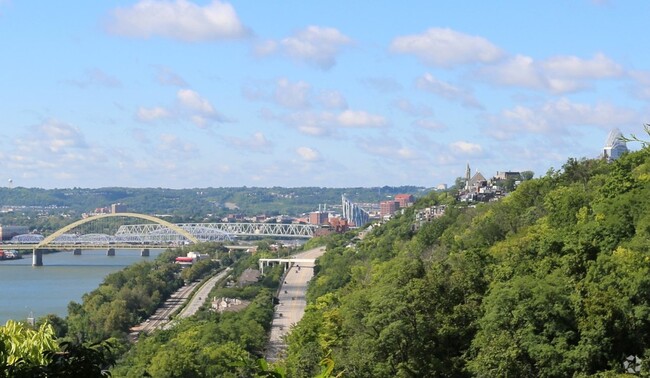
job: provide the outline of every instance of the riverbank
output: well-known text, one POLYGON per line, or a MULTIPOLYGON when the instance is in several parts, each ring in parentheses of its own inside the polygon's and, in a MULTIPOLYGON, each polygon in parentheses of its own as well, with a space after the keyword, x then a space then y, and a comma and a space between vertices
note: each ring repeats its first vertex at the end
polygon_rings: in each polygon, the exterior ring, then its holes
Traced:
POLYGON ((0 324, 5 324, 8 319, 24 320, 32 313, 36 318, 49 314, 55 314, 62 317, 66 317, 68 304, 72 301, 81 302, 83 295, 97 288, 108 274, 118 271, 129 265, 141 261, 153 260, 162 250, 153 250, 150 257, 142 257, 136 252, 118 250, 115 256, 107 257, 105 251, 89 251, 83 251, 81 256, 70 253, 55 251, 50 251, 44 261, 45 265, 40 267, 32 267, 30 258, 23 255, 24 259, 6 260, 0 263, 0 285, 8 290, 3 291, 0 303, 0 324))

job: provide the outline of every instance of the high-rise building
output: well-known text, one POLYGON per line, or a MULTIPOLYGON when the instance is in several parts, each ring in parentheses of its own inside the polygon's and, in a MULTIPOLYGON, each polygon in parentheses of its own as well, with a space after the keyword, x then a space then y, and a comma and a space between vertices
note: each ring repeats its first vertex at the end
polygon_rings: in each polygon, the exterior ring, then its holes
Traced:
POLYGON ((628 152, 628 150, 625 142, 622 138, 622 134, 619 129, 615 128, 609 134, 606 141, 603 151, 603 157, 609 162, 617 159, 624 153, 628 152))
POLYGON ((350 224, 356 227, 361 227, 366 224, 369 220, 369 214, 363 209, 361 207, 350 201, 343 195, 342 198, 342 214, 344 219, 347 219, 350 224))

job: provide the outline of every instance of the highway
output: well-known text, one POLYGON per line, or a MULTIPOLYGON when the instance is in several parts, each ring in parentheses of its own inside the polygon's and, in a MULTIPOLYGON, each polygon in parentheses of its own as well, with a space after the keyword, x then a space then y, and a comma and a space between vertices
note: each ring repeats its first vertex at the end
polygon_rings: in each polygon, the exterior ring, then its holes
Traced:
MULTIPOLYGON (((173 324, 169 316, 174 313, 186 303, 190 299, 190 295, 201 282, 197 281, 184 286, 179 289, 168 298, 161 307, 160 306, 151 317, 139 325, 132 328, 132 332, 140 332, 150 333, 157 329, 167 329, 172 328, 173 324)), ((214 276, 204 283, 197 291, 185 308, 178 314, 179 318, 184 318, 195 314, 205 301, 210 291, 219 280, 226 276, 229 272, 230 268, 227 269, 214 276)))
POLYGON ((155 330, 163 328, 170 320, 170 316, 187 301, 192 292, 200 282, 197 281, 184 286, 179 289, 168 298, 156 311, 152 316, 139 325, 131 328, 131 332, 146 333, 150 333, 155 330))
MULTIPOLYGON (((279 302, 275 309, 274 317, 267 352, 267 359, 272 360, 277 360, 286 347, 282 339, 290 330, 292 325, 300 321, 304 314, 306 303, 306 293, 308 282, 312 279, 314 263, 303 263, 298 266, 292 266, 286 275, 285 282, 281 284, 278 296, 279 302)), ((322 255, 325 251, 325 247, 320 247, 292 256, 301 259, 315 259, 322 255)))
POLYGON ((228 267, 220 273, 214 276, 207 281, 200 287, 187 305, 183 309, 178 316, 180 318, 185 318, 194 315, 207 299, 210 291, 212 290, 217 282, 227 276, 230 272, 231 268, 228 267))

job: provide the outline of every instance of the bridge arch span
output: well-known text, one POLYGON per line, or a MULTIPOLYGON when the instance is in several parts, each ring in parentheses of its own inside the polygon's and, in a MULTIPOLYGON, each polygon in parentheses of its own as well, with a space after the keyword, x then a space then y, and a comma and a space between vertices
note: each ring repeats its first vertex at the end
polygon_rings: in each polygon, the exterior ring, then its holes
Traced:
POLYGON ((153 216, 135 213, 113 213, 109 214, 102 214, 88 217, 72 223, 60 229, 43 239, 35 248, 36 249, 44 248, 47 246, 57 238, 78 226, 101 219, 112 217, 123 217, 147 220, 168 228, 183 236, 193 243, 199 243, 199 241, 196 237, 186 230, 174 224, 153 216))

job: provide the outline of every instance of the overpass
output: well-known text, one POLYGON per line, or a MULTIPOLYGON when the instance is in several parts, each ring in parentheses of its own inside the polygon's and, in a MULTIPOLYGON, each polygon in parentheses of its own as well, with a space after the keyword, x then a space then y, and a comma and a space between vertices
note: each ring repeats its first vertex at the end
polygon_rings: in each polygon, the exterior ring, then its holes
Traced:
POLYGON ((150 248, 164 248, 210 241, 228 243, 232 243, 237 236, 259 237, 311 238, 317 226, 311 225, 259 223, 192 223, 174 224, 153 216, 135 213, 112 213, 88 217, 69 224, 46 237, 38 234, 28 234, 15 236, 10 242, 1 244, 0 248, 23 250, 28 249, 33 250, 33 266, 42 266, 42 249, 71 250, 78 254, 84 249, 106 249, 108 255, 114 255, 116 249, 140 249, 143 256, 148 256, 150 248), (144 224, 134 222, 145 220, 149 222, 144 224))

